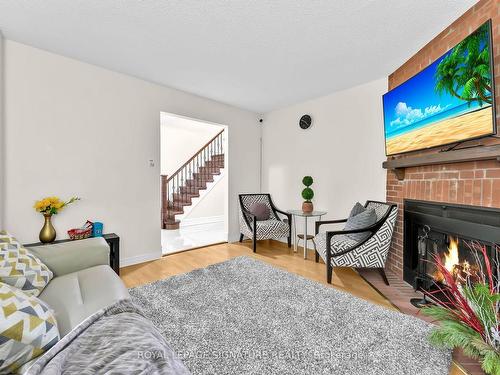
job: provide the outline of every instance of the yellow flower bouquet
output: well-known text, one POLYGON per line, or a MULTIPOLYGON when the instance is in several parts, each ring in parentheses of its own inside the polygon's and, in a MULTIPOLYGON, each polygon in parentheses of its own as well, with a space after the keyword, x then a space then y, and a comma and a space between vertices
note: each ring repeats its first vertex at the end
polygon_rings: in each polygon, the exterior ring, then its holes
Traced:
POLYGON ((34 206, 33 206, 36 211, 42 213, 45 219, 45 223, 40 232, 39 238, 42 243, 49 243, 54 241, 56 237, 56 232, 51 222, 51 216, 60 213, 58 212, 68 205, 81 199, 77 197, 73 197, 66 202, 57 197, 53 196, 54 197, 47 197, 35 202, 34 206))
POLYGON ((77 201, 81 199, 77 197, 73 197, 69 200, 65 202, 58 197, 52 196, 54 197, 47 197, 40 200, 35 203, 34 207, 36 211, 41 213, 45 215, 51 215, 58 214, 58 212, 68 205, 77 201))

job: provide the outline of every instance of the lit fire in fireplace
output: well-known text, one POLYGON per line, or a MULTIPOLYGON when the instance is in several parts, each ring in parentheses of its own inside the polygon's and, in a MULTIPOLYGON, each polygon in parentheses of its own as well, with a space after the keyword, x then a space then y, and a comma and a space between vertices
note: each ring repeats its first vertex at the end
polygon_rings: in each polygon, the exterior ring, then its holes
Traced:
MULTIPOLYGON (((466 278, 475 274, 477 270, 477 266, 471 266, 467 260, 460 262, 459 255, 459 243, 458 238, 450 237, 450 243, 447 250, 443 255, 443 263, 445 267, 453 276, 455 280, 459 283, 465 282, 466 278)), ((434 279, 439 282, 445 283, 444 278, 440 271, 436 271, 433 275, 434 279)))
POLYGON ((445 267, 448 271, 453 272, 455 266, 459 264, 458 244, 458 240, 456 238, 452 237, 451 236, 450 241, 450 242, 447 253, 444 253, 444 263, 445 267))

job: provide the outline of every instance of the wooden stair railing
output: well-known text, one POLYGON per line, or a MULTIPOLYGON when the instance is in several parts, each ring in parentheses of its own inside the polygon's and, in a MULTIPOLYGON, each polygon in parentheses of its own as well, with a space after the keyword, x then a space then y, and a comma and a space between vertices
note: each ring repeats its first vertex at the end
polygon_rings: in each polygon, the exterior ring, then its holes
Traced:
POLYGON ((179 225, 179 220, 175 220, 175 216, 184 213, 184 207, 192 204, 192 198, 199 197, 200 191, 207 188, 207 184, 213 181, 215 175, 219 175, 224 167, 224 128, 203 146, 175 172, 171 176, 161 175, 162 223, 162 229, 178 229, 179 225))

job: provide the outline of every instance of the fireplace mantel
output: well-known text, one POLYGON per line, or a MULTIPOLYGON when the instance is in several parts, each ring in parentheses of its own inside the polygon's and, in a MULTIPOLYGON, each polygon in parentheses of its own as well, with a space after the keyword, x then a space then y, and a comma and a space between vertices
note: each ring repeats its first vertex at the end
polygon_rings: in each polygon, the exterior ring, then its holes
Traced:
POLYGON ((412 167, 432 165, 445 164, 486 160, 496 160, 500 162, 500 145, 494 145, 490 146, 480 146, 430 154, 417 156, 408 156, 399 158, 389 159, 383 163, 383 168, 390 169, 394 171, 399 181, 404 180, 405 174, 405 168, 412 167))

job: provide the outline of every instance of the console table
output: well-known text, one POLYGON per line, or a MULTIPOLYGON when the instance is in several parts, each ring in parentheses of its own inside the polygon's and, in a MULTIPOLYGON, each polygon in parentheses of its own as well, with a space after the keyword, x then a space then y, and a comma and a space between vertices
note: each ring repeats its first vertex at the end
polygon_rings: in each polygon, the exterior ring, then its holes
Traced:
MULTIPOLYGON (((110 248, 110 266, 116 273, 118 276, 120 271, 119 266, 119 240, 120 240, 119 236, 114 233, 109 233, 102 236, 108 244, 110 248)), ((54 244, 69 242, 76 241, 80 241, 78 240, 62 239, 64 240, 59 240, 46 244, 40 242, 38 243, 26 244, 22 246, 28 247, 33 246, 40 246, 54 244)))

